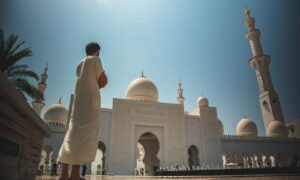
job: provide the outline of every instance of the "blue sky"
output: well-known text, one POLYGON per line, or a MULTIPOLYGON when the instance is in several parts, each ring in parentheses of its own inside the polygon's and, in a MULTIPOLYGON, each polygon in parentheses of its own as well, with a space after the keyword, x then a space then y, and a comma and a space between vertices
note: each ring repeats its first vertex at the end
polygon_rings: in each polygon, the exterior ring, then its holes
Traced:
MULTIPOLYGON (((217 107, 219 117, 223 122, 226 135, 235 133, 236 124, 245 114, 257 123, 260 135, 264 134, 264 128, 258 102, 258 89, 254 71, 250 68, 248 61, 251 57, 251 51, 249 43, 245 37, 246 28, 244 24, 244 9, 242 0, 92 0, 0 0, 0 26, 4 31, 6 35, 13 33, 19 35, 20 40, 26 40, 26 45, 32 48, 34 56, 23 61, 38 73, 42 73, 44 65, 49 61, 49 72, 48 87, 46 91, 46 109, 61 97, 68 108, 70 94, 74 92, 75 80, 75 70, 78 63, 85 55, 84 48, 85 44, 90 41, 98 41, 102 47, 101 57, 103 65, 109 78, 109 84, 102 92, 102 107, 111 107, 113 97, 125 98, 126 89, 129 83, 140 75, 141 71, 157 85, 160 102, 176 103, 178 81, 180 77, 184 89, 185 107, 189 112, 195 108, 197 98, 202 95, 208 98, 211 106, 217 107)), ((285 118, 287 122, 300 117, 300 108, 299 66, 300 38, 299 3, 295 0, 247 0, 248 5, 251 10, 251 15, 255 17, 257 27, 262 33, 261 40, 264 52, 272 57, 270 68, 274 86, 280 98, 285 118)))

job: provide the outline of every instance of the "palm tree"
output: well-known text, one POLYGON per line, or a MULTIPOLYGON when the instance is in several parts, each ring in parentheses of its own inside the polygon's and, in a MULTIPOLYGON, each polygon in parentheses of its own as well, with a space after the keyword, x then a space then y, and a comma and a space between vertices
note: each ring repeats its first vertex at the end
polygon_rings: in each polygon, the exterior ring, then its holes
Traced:
POLYGON ((25 98, 25 94, 32 98, 36 98, 40 94, 36 86, 32 85, 28 80, 28 78, 32 78, 38 81, 40 77, 36 73, 30 70, 27 65, 23 64, 16 64, 24 58, 32 56, 32 52, 29 47, 19 50, 21 46, 26 42, 22 41, 21 43, 17 43, 18 37, 19 36, 11 35, 5 40, 4 33, 0 27, 0 70, 6 77, 25 98))

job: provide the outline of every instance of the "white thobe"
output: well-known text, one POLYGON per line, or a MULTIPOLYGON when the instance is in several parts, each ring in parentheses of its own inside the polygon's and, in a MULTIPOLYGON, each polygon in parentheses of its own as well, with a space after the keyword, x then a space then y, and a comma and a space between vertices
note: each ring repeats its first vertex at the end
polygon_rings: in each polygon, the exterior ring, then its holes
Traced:
POLYGON ((88 56, 82 60, 77 67, 77 79, 76 83, 74 101, 69 126, 67 131, 62 145, 58 157, 58 161, 67 164, 73 164, 78 165, 92 162, 95 158, 98 146, 99 137, 100 109, 100 105, 101 99, 99 89, 99 77, 103 70, 101 61, 98 56, 88 56))

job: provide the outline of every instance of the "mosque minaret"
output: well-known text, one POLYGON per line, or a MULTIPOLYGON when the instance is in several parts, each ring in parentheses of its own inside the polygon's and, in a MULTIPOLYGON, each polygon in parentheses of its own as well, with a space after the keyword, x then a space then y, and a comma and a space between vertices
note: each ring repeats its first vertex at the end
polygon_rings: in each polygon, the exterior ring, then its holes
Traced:
POLYGON ((178 95, 177 100, 178 104, 184 104, 185 97, 184 99, 183 95, 183 91, 181 82, 179 79, 178 86, 178 95))
POLYGON ((44 72, 45 73, 41 74, 41 80, 38 84, 38 89, 39 93, 34 101, 32 101, 32 106, 35 111, 38 115, 40 115, 42 110, 45 105, 44 100, 44 93, 47 86, 46 80, 48 79, 48 75, 47 73, 48 69, 48 65, 46 65, 45 69, 44 67, 44 72))
POLYGON ((249 61, 251 67, 256 71, 256 75, 258 83, 260 93, 259 100, 260 105, 263 119, 266 131, 271 122, 277 121, 281 124, 284 124, 284 120, 279 98, 273 86, 269 70, 270 56, 264 54, 260 41, 260 34, 261 34, 259 30, 255 28, 255 19, 250 16, 250 11, 246 6, 245 11, 246 18, 245 23, 248 30, 245 37, 249 40, 252 51, 253 57, 249 61))

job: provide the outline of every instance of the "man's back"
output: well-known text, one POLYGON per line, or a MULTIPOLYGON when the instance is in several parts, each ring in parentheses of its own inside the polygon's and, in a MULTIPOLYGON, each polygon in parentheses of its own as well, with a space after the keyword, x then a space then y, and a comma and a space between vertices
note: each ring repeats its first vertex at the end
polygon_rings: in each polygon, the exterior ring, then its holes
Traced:
POLYGON ((103 70, 99 56, 101 47, 97 43, 93 42, 87 44, 85 49, 86 51, 87 57, 82 60, 77 67, 77 77, 75 91, 74 103, 69 126, 59 153, 58 159, 63 165, 61 177, 62 180, 68 180, 69 178, 68 168, 69 164, 73 165, 71 176, 71 179, 80 179, 79 174, 80 164, 90 163, 95 160, 99 137, 99 128, 100 124, 99 118, 100 108, 99 77, 103 70))
POLYGON ((89 89, 92 91, 97 90, 99 90, 99 85, 97 81, 97 80, 99 77, 100 73, 104 72, 103 71, 100 58, 96 56, 88 56, 82 60, 81 61, 77 67, 77 79, 75 93, 77 92, 77 86, 81 85, 85 85, 93 89, 89 89))
POLYGON ((100 58, 96 56, 88 56, 82 60, 77 67, 77 78, 75 90, 75 94, 76 98, 74 104, 74 110, 75 112, 80 111, 89 111, 92 109, 99 109, 100 107, 100 100, 99 85, 98 80, 99 76, 103 71, 101 63, 100 58))

